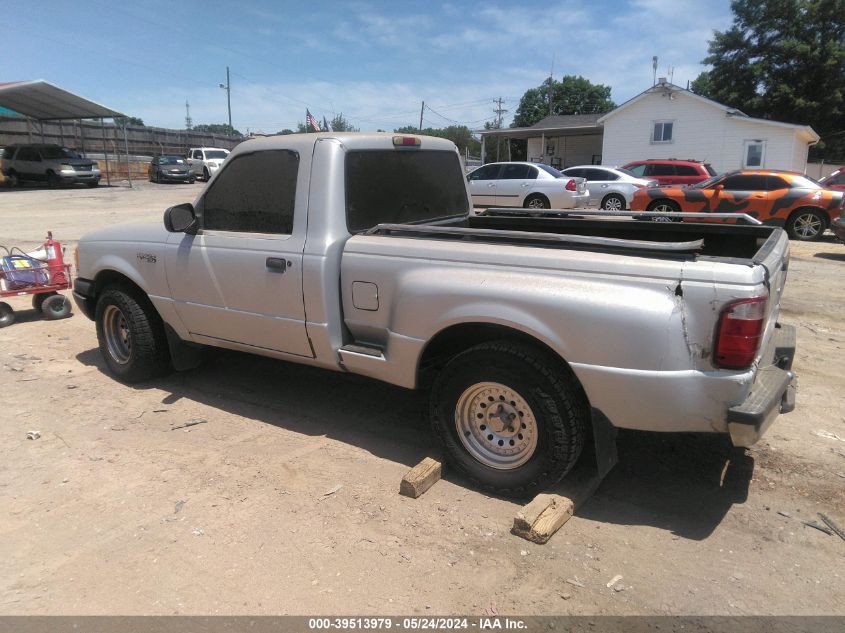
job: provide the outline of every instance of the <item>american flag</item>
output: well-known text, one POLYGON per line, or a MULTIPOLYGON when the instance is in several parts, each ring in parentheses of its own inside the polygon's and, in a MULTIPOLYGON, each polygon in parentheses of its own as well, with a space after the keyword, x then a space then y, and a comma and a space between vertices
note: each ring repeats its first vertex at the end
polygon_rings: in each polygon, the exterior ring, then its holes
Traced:
POLYGON ((316 119, 310 112, 307 108, 306 113, 306 126, 310 127, 316 132, 320 132, 321 130, 319 123, 316 119))
POLYGON ((331 125, 329 124, 324 115, 323 120, 322 130, 329 132, 333 131, 331 125))

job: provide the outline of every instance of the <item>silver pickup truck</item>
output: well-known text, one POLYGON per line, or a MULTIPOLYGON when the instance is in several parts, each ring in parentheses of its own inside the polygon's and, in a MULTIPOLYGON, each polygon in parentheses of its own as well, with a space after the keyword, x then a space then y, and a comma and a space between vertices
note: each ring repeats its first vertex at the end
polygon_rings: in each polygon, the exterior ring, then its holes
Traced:
POLYGON ((794 408, 794 328, 776 322, 788 264, 788 236, 778 227, 638 221, 626 218, 538 216, 500 210, 474 215, 455 146, 443 139, 385 134, 324 133, 270 137, 241 143, 195 201, 167 209, 162 225, 113 225, 80 239, 74 295, 81 310, 96 322, 100 350, 110 373, 129 384, 197 365, 201 347, 222 347, 363 375, 404 387, 430 390, 430 419, 452 466, 485 488, 527 495, 560 479, 573 467, 599 419, 617 428, 657 431, 729 433, 735 445, 751 446, 779 414, 794 408))

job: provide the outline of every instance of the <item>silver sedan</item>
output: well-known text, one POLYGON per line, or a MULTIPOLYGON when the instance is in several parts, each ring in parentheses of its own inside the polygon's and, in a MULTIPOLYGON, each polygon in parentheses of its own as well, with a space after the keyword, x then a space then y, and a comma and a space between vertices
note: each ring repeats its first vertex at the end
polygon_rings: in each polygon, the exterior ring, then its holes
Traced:
POLYGON ((626 170, 621 168, 593 165, 572 166, 563 170, 563 174, 568 176, 585 178, 589 191, 589 204, 606 210, 619 211, 630 208, 631 201, 635 191, 646 187, 657 186, 657 181, 639 178, 626 170))

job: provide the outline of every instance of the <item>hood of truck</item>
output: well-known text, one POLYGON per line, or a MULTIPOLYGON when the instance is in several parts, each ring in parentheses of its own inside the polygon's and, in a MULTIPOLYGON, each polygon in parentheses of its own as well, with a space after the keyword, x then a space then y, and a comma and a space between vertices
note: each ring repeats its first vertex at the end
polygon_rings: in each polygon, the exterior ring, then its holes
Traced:
POLYGON ((166 243, 169 235, 162 222, 154 222, 119 224, 92 231, 82 236, 79 243, 107 241, 141 243, 166 243))

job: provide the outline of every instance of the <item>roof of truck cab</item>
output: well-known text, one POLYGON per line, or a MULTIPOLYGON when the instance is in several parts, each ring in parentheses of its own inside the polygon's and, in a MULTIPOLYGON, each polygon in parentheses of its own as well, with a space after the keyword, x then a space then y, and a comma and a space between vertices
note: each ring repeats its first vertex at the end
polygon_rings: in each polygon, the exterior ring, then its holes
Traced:
POLYGON ((395 148, 399 150, 412 151, 416 149, 450 151, 456 151, 455 145, 449 140, 431 136, 394 133, 363 132, 322 132, 313 133, 278 135, 252 139, 239 144, 231 151, 232 155, 253 151, 279 149, 287 149, 303 152, 310 152, 318 141, 327 140, 336 140, 349 149, 383 149, 395 148), (421 140, 420 146, 395 146, 392 139, 397 136, 404 137, 415 137, 421 140))

